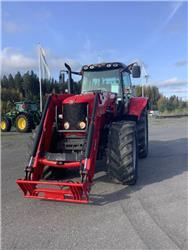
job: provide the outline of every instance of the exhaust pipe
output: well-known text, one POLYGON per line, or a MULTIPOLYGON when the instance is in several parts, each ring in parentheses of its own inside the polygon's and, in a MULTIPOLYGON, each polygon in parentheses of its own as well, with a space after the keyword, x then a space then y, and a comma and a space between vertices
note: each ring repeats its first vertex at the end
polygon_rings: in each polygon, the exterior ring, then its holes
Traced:
POLYGON ((72 77, 71 67, 66 63, 64 64, 68 71, 68 92, 69 94, 73 94, 73 90, 72 77))

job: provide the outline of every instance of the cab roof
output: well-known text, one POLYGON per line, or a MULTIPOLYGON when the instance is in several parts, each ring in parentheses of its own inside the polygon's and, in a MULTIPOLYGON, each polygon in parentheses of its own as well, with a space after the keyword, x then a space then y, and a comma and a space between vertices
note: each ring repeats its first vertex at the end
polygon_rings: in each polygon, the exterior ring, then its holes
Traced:
POLYGON ((106 62, 104 63, 94 64, 88 65, 84 65, 81 70, 82 71, 100 71, 105 70, 120 69, 126 69, 127 67, 126 65, 120 62, 106 62))

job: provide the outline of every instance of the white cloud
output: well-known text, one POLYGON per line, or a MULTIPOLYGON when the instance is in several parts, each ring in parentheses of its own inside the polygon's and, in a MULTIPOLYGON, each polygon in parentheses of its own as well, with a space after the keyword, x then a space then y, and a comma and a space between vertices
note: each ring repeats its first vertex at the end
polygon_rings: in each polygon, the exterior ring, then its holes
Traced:
POLYGON ((186 79, 180 79, 177 77, 171 77, 173 78, 165 79, 167 80, 153 82, 149 82, 148 85, 156 86, 158 87, 160 92, 166 96, 176 95, 185 99, 188 99, 188 80, 186 79))
POLYGON ((19 70, 22 71, 22 70, 26 70, 35 69, 37 66, 37 60, 36 60, 33 58, 23 55, 21 52, 10 47, 5 47, 1 52, 0 57, 2 65, 2 73, 14 73, 19 70))
POLYGON ((163 81, 163 82, 158 83, 158 86, 161 87, 167 87, 182 86, 186 86, 188 84, 188 80, 187 79, 183 80, 176 77, 175 77, 168 79, 163 81))
POLYGON ((58 69, 59 70, 66 67, 64 65, 65 62, 69 64, 74 71, 80 70, 81 66, 81 64, 75 60, 68 58, 63 58, 65 59, 61 58, 53 57, 54 58, 49 58, 48 63, 50 68, 54 69, 58 69))
MULTIPOLYGON (((38 71, 38 64, 37 53, 32 57, 26 55, 21 52, 20 51, 10 47, 3 48, 0 54, 0 58, 1 64, 2 74, 15 73, 18 71, 25 73, 27 70, 31 70, 38 71)), ((81 64, 77 61, 73 59, 67 58, 56 57, 49 53, 47 53, 46 58, 50 71, 58 71, 63 68, 64 68, 64 63, 67 62, 71 66, 73 70, 80 70, 81 64)))

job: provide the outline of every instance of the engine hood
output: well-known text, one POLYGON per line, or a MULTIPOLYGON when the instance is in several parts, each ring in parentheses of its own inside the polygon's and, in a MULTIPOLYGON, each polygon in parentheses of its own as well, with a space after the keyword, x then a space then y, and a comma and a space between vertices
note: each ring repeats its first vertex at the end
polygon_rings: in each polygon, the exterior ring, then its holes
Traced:
POLYGON ((95 95, 92 93, 85 93, 87 94, 72 95, 74 96, 67 97, 67 98, 63 100, 63 104, 68 104, 83 103, 92 103, 94 99, 95 95))

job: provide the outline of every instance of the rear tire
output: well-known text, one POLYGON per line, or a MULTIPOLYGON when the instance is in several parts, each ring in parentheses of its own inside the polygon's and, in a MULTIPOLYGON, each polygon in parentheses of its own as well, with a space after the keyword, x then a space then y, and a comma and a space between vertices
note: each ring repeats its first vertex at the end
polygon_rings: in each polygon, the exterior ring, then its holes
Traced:
POLYGON ((0 123, 1 129, 1 131, 4 132, 9 132, 11 129, 11 119, 6 117, 5 117, 1 119, 1 125, 0 123))
POLYGON ((21 114, 17 116, 16 121, 16 128, 18 132, 25 133, 30 132, 32 127, 32 120, 30 116, 25 114, 21 114))
POLYGON ((140 119, 137 124, 138 136, 138 140, 139 154, 139 158, 146 158, 148 154, 148 120, 147 109, 144 109, 144 110, 141 115, 140 119))
POLYGON ((121 121, 119 122, 114 122, 111 127, 109 131, 107 151, 107 159, 108 173, 110 177, 114 178, 123 184, 134 185, 137 180, 138 159, 138 155, 137 136, 136 123, 132 121, 121 121))

